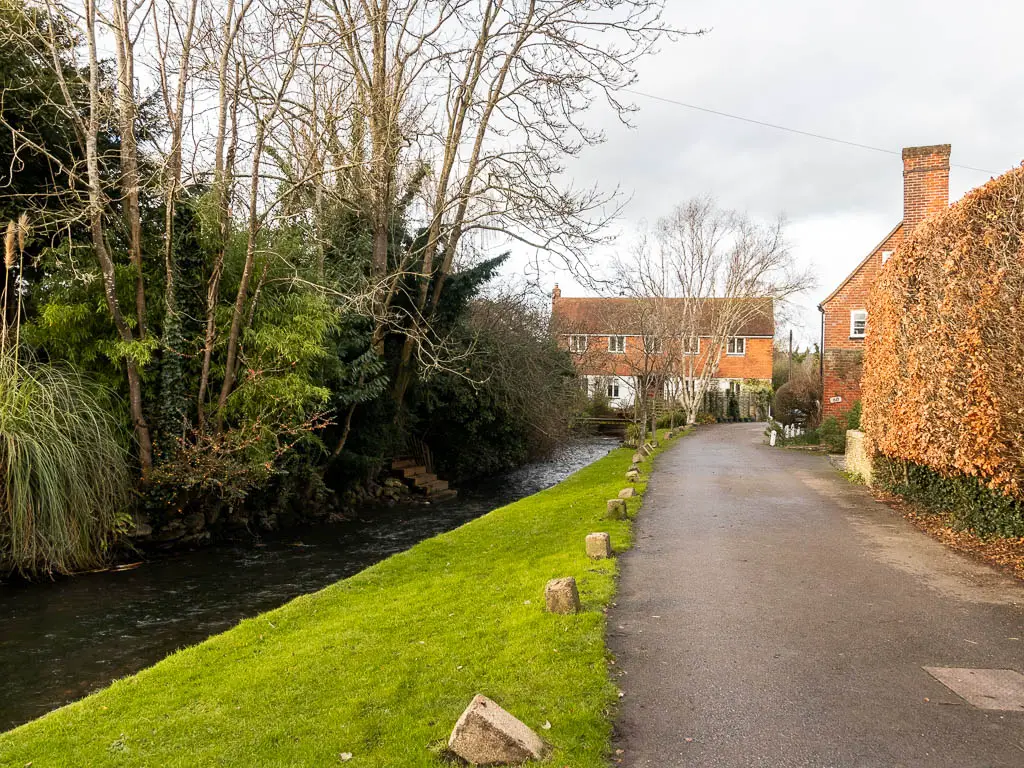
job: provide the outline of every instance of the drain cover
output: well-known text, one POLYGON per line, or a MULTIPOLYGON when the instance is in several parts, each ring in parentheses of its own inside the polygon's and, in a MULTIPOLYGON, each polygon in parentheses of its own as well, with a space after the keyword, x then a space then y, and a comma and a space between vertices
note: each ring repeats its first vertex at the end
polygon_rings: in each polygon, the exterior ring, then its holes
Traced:
POLYGON ((1014 670, 1002 669, 984 669, 924 667, 926 671, 940 682, 971 704, 981 709, 1015 711, 1024 712, 1024 675, 1014 670))

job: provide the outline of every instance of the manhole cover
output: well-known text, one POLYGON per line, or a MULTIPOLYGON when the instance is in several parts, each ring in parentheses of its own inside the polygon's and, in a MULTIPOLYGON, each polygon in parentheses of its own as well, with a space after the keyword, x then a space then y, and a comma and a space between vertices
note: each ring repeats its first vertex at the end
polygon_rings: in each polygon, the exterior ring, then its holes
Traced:
POLYGON ((984 669, 924 667, 927 672, 955 693, 976 707, 986 709, 1024 712, 1024 675, 1014 670, 1002 669, 984 669))

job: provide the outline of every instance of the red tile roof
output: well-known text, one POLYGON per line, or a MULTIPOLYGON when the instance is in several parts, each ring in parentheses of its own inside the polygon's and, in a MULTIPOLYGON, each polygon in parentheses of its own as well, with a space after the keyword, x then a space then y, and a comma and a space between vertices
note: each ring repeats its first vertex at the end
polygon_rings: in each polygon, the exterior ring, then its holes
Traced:
MULTIPOLYGON (((652 332, 644 316, 657 311, 683 311, 685 299, 599 298, 577 298, 555 297, 552 304, 552 320, 555 333, 638 335, 652 332)), ((775 327, 773 301, 769 298, 739 299, 749 305, 743 323, 734 333, 738 336, 774 336, 775 327)), ((701 315, 698 323, 701 335, 709 335, 715 310, 729 300, 716 298, 701 299, 701 315)))

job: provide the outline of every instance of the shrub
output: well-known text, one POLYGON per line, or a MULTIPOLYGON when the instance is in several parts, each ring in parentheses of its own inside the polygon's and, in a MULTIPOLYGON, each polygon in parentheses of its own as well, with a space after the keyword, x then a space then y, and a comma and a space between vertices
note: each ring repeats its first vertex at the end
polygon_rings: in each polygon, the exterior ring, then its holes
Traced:
POLYGON ((103 564, 112 540, 127 518, 123 513, 130 496, 131 476, 117 424, 103 400, 103 396, 73 372, 47 365, 20 365, 9 355, 0 355, 0 569, 28 576, 51 572, 69 573, 103 564))
POLYGON ((820 394, 814 381, 803 379, 795 379, 779 388, 775 393, 774 406, 775 418, 785 426, 793 423, 793 410, 799 410, 808 415, 809 425, 813 423, 820 399, 820 394))
POLYGON ((685 425, 687 416, 685 412, 677 409, 663 414, 657 419, 657 427, 660 429, 665 429, 675 425, 677 427, 685 425))
POLYGON ((943 479, 962 475, 963 482, 978 483, 1024 502, 1024 318, 1024 168, 1017 168, 973 191, 949 209, 919 225, 894 253, 874 286, 868 305, 871 329, 866 346, 863 385, 863 425, 880 451, 891 459, 927 467, 943 479))
POLYGON ((847 429, 854 430, 861 430, 861 423, 862 405, 860 400, 857 400, 851 407, 846 415, 847 429))
POLYGON ((991 488, 978 479, 959 475, 945 476, 926 466, 912 462, 882 458, 876 464, 876 482, 885 489, 922 504, 932 511, 948 516, 954 528, 969 529, 982 536, 995 536, 1017 537, 1024 536, 1024 505, 1007 495, 991 488))
POLYGON ((831 416, 822 421, 817 430, 817 434, 821 444, 831 453, 844 453, 846 440, 846 424, 835 417, 831 416))

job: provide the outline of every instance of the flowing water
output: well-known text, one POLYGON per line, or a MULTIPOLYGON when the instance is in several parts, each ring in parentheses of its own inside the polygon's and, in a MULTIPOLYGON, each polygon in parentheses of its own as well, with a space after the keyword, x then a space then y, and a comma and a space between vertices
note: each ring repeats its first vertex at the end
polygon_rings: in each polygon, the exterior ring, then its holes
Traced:
POLYGON ((50 583, 0 585, 0 731, 28 721, 158 661, 171 652, 228 629, 240 621, 349 576, 420 541, 459 526, 491 510, 553 485, 607 453, 618 441, 608 438, 595 438, 570 443, 548 461, 532 463, 510 473, 461 488, 458 499, 433 505, 408 505, 367 509, 365 519, 289 532, 253 545, 223 545, 154 560, 132 570, 85 575, 50 583))

